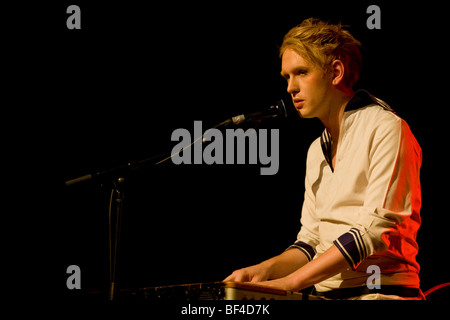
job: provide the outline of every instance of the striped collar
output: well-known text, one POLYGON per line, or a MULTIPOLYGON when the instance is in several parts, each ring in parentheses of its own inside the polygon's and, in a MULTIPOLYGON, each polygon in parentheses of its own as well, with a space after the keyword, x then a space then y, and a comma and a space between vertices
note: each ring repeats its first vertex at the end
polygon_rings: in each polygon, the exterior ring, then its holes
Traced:
MULTIPOLYGON (((356 110, 365 107, 369 105, 377 105, 388 111, 395 113, 393 109, 386 103, 380 99, 372 95, 366 90, 361 89, 357 90, 345 107, 345 111, 356 110)), ((326 128, 322 134, 320 140, 323 153, 326 160, 332 171, 334 172, 334 167, 333 169, 332 162, 331 150, 332 140, 331 135, 326 128)))

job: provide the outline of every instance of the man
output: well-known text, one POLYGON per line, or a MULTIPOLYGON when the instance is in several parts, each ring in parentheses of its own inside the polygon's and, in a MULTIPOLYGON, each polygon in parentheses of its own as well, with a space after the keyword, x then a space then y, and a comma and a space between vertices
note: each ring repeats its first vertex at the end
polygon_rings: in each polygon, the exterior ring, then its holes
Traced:
POLYGON ((420 297, 419 266, 415 258, 418 251, 416 236, 420 223, 421 196, 419 175, 422 157, 421 149, 405 121, 398 117, 386 103, 362 90, 356 92, 352 90, 359 77, 361 65, 360 43, 340 25, 332 25, 311 17, 288 32, 279 51, 283 62, 281 74, 287 81, 287 89, 300 116, 304 118, 318 117, 325 127, 324 134, 313 142, 308 151, 305 185, 305 193, 301 219, 301 228, 296 242, 281 254, 256 265, 235 271, 223 281, 253 282, 294 291, 300 290, 314 285, 316 294, 332 299, 416 299, 420 297), (372 270, 379 271, 380 290, 367 285, 368 279, 372 274, 372 270))

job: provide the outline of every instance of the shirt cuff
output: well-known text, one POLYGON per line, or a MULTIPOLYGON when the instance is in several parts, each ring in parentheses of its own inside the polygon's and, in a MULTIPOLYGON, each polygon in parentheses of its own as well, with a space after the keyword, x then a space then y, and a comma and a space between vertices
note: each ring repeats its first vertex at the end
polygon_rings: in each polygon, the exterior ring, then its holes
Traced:
POLYGON ((308 262, 312 260, 315 255, 315 251, 313 247, 302 241, 296 241, 293 245, 289 246, 286 250, 293 248, 299 249, 301 251, 305 254, 308 260, 308 262))
POLYGON ((353 228, 347 232, 342 235, 336 240, 333 242, 347 260, 353 270, 356 270, 358 266, 367 256, 367 249, 364 242, 359 229, 353 228))

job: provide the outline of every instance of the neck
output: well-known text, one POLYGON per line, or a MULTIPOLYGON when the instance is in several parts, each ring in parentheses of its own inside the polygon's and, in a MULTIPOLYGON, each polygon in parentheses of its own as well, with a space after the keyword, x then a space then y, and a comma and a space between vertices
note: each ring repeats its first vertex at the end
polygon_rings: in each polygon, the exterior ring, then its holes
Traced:
POLYGON ((343 92, 339 90, 339 93, 331 99, 330 104, 328 110, 330 111, 320 119, 323 124, 329 133, 331 134, 332 140, 335 143, 337 143, 339 138, 341 121, 347 104, 353 95, 353 91, 343 92))

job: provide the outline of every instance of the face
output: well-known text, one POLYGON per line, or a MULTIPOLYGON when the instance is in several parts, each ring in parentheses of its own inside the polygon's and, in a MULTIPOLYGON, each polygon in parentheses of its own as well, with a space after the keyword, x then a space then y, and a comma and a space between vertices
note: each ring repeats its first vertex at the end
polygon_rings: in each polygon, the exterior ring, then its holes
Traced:
POLYGON ((292 49, 286 49, 282 57, 282 69, 281 74, 287 81, 287 90, 291 97, 295 106, 301 117, 308 118, 316 117, 320 118, 328 112, 328 107, 330 104, 330 91, 332 86, 331 79, 322 69, 310 63, 292 49))

